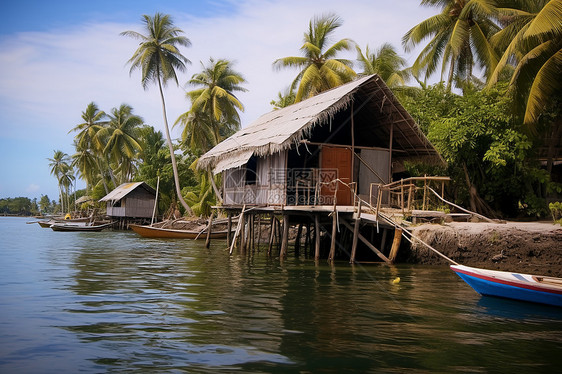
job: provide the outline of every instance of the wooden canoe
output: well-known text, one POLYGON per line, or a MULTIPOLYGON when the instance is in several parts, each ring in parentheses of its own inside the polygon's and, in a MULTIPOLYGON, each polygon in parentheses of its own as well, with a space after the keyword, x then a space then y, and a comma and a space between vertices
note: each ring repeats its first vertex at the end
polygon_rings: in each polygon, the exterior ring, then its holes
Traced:
POLYGON ((549 277, 483 269, 459 265, 451 265, 451 269, 457 273, 461 278, 477 292, 482 295, 499 297, 557 306, 562 307, 562 278, 549 277))
MULTIPOLYGON (((207 229, 199 230, 192 230, 170 229, 151 226, 146 226, 130 224, 129 227, 135 232, 145 238, 170 238, 193 239, 206 239, 207 233, 207 229)), ((211 238, 214 239, 227 238, 227 230, 222 231, 211 231, 211 238)))
POLYGON ((113 221, 105 224, 94 225, 74 223, 59 223, 51 224, 50 227, 53 231, 72 231, 77 232, 75 231, 86 232, 98 232, 111 227, 113 225, 113 221))

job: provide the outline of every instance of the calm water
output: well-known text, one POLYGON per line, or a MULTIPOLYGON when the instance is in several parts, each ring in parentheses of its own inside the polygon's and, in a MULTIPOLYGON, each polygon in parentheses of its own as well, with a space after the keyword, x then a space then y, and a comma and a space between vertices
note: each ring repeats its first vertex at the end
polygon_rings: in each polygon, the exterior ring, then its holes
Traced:
POLYGON ((345 263, 334 266, 290 258, 282 264, 261 252, 252 256, 237 254, 229 257, 224 245, 216 241, 208 251, 198 241, 141 239, 131 232, 67 233, 43 229, 23 218, 0 218, 0 373, 136 373, 205 373, 228 372, 251 373, 396 373, 477 372, 555 373, 562 367, 562 309, 491 298, 481 298, 446 267, 399 266, 351 266, 345 263), (397 277, 402 279, 397 285, 390 282, 397 277))

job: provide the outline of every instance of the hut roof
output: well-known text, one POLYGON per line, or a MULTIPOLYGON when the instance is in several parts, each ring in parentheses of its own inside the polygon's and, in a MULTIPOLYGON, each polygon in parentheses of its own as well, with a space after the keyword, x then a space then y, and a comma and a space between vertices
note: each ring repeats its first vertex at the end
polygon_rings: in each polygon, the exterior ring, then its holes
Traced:
POLYGON ((326 124, 336 113, 345 109, 355 102, 354 114, 360 111, 362 116, 367 116, 371 119, 376 118, 378 136, 389 139, 393 126, 393 149, 400 150, 408 157, 429 158, 443 162, 439 154, 421 131, 413 119, 378 75, 362 76, 351 82, 332 89, 290 106, 264 114, 255 121, 222 142, 200 157, 197 168, 203 169, 210 168, 216 173, 245 164, 252 155, 263 156, 285 150, 305 139, 316 125, 326 124))
POLYGON ((107 201, 116 201, 120 200, 130 193, 138 188, 142 188, 151 194, 156 195, 156 191, 154 189, 144 182, 138 182, 134 183, 126 183, 122 184, 98 201, 100 202, 107 201))

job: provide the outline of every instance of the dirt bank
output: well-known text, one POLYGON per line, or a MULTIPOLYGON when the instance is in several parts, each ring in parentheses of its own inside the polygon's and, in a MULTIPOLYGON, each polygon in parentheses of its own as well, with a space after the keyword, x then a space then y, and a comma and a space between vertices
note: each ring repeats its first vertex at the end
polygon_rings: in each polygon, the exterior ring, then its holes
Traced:
MULTIPOLYGON (((458 263, 465 265, 501 270, 562 277, 562 227, 548 222, 521 223, 517 222, 497 223, 461 223, 455 222, 442 225, 426 224, 411 228, 413 234, 458 263)), ((412 246, 410 251, 403 260, 410 263, 431 264, 446 264, 445 260, 435 254, 418 242, 412 246)))

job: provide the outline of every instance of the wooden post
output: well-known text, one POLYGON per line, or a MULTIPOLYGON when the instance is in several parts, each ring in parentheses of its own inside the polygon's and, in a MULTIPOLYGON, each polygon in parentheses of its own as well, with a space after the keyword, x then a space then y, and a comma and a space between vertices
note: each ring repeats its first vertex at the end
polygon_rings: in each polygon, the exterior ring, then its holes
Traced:
POLYGON ((352 247, 350 259, 350 263, 354 263, 355 261, 357 244, 360 225, 361 217, 360 219, 361 213, 361 200, 359 200, 358 206, 358 210, 357 215, 355 219, 355 223, 353 231, 352 247))
POLYGON ((281 243, 280 255, 280 259, 282 259, 286 258, 287 254, 288 245, 289 231, 289 215, 284 213, 283 218, 283 231, 281 243))
POLYGON ((298 226, 297 231, 295 242, 295 257, 298 257, 300 253, 301 237, 302 236, 303 224, 301 221, 298 226))
POLYGON ((427 179, 424 179, 424 190, 423 195, 422 210, 426 210, 426 204, 427 186, 427 179))
POLYGON ((232 238, 232 232, 231 234, 232 228, 232 216, 231 212, 228 212, 227 214, 228 218, 227 223, 227 245, 230 246, 232 238))
POLYGON ((215 212, 212 212, 210 217, 207 229, 207 234, 205 244, 205 248, 209 248, 210 246, 211 236, 212 228, 212 224, 214 213, 215 212))
POLYGON ((315 261, 319 260, 320 256, 320 227, 319 218, 318 214, 315 214, 315 258, 314 256, 315 261))
POLYGON ((233 240, 231 244, 231 245, 229 253, 232 254, 234 247, 236 244, 237 235, 240 233, 241 229, 240 225, 243 218, 245 209, 245 205, 244 204, 239 218, 239 219, 233 240))
POLYGON ((240 234, 239 232, 240 238, 240 249, 242 252, 245 248, 245 240, 246 242, 245 233, 245 225, 246 227, 245 217, 243 213, 241 213, 239 218, 239 222, 238 224, 240 227, 240 234))
POLYGON ((310 236, 311 229, 310 222, 308 219, 306 225, 306 229, 305 246, 304 244, 305 252, 305 258, 308 258, 311 246, 311 234, 310 236))
POLYGON ((334 260, 335 254, 336 238, 337 232, 337 212, 334 208, 334 210, 332 214, 332 224, 331 241, 330 250, 329 254, 328 261, 331 262, 334 260))
POLYGON ((257 246, 258 252, 259 252, 261 237, 262 228, 261 225, 261 214, 258 214, 258 231, 257 246))
POLYGON ((275 221, 276 220, 274 215, 272 213, 271 219, 270 230, 270 234, 268 250, 268 256, 270 256, 272 251, 274 241, 275 237, 276 224, 275 221))
POLYGON ((402 234, 402 229, 397 227, 395 229, 394 238, 389 256, 389 261, 394 262, 398 253, 399 248, 400 246, 402 234))

